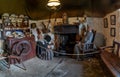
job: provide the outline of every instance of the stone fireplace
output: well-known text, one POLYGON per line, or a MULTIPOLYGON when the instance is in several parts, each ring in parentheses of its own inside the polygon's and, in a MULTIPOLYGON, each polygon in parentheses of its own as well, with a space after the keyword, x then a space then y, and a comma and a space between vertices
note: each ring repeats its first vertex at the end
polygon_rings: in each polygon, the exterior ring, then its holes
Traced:
POLYGON ((58 25, 54 26, 55 37, 56 36, 57 37, 56 42, 57 42, 56 49, 58 52, 71 53, 73 53, 73 49, 76 42, 76 34, 78 34, 79 28, 79 26, 78 25, 64 24, 62 25, 58 25))

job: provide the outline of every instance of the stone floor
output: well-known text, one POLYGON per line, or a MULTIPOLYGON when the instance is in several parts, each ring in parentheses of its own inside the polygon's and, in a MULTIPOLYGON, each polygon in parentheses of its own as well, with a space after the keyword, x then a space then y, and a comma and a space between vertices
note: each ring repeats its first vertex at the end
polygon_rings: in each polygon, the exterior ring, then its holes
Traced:
POLYGON ((0 66, 0 77, 108 77, 106 76, 105 76, 99 63, 97 59, 96 58, 88 59, 87 59, 83 61, 78 61, 74 59, 63 57, 56 57, 52 60, 48 61, 38 59, 40 58, 34 57, 36 58, 33 58, 24 62, 25 66, 26 66, 27 70, 23 70, 13 65, 12 64, 10 69, 8 69, 4 66, 1 63, 0 66))

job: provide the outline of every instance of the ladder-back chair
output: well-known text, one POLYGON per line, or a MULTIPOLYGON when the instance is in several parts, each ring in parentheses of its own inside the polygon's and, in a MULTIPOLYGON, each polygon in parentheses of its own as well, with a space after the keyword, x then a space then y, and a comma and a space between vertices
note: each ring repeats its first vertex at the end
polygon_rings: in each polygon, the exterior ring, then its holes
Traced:
POLYGON ((96 32, 95 30, 92 30, 93 34, 93 37, 91 43, 83 44, 85 43, 81 44, 84 45, 78 49, 81 51, 80 56, 81 59, 83 60, 85 57, 98 53, 97 50, 95 43, 94 43, 96 32))

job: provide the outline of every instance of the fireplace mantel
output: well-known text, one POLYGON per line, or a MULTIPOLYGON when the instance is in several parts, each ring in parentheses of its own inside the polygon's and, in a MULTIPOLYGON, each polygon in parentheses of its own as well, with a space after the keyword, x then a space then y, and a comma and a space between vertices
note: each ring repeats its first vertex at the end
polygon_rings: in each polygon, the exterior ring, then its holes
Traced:
POLYGON ((57 34, 74 34, 75 32, 75 34, 79 32, 79 26, 77 25, 67 24, 64 24, 60 25, 55 25, 54 28, 54 33, 57 34))

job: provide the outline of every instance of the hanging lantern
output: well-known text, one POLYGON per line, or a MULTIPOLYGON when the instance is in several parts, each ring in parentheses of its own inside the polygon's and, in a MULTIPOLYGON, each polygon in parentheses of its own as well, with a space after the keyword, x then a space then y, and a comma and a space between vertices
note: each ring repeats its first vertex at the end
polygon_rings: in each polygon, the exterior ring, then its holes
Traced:
POLYGON ((49 0, 47 4, 47 8, 50 10, 54 10, 55 11, 60 9, 60 6, 61 4, 59 0, 49 0))

